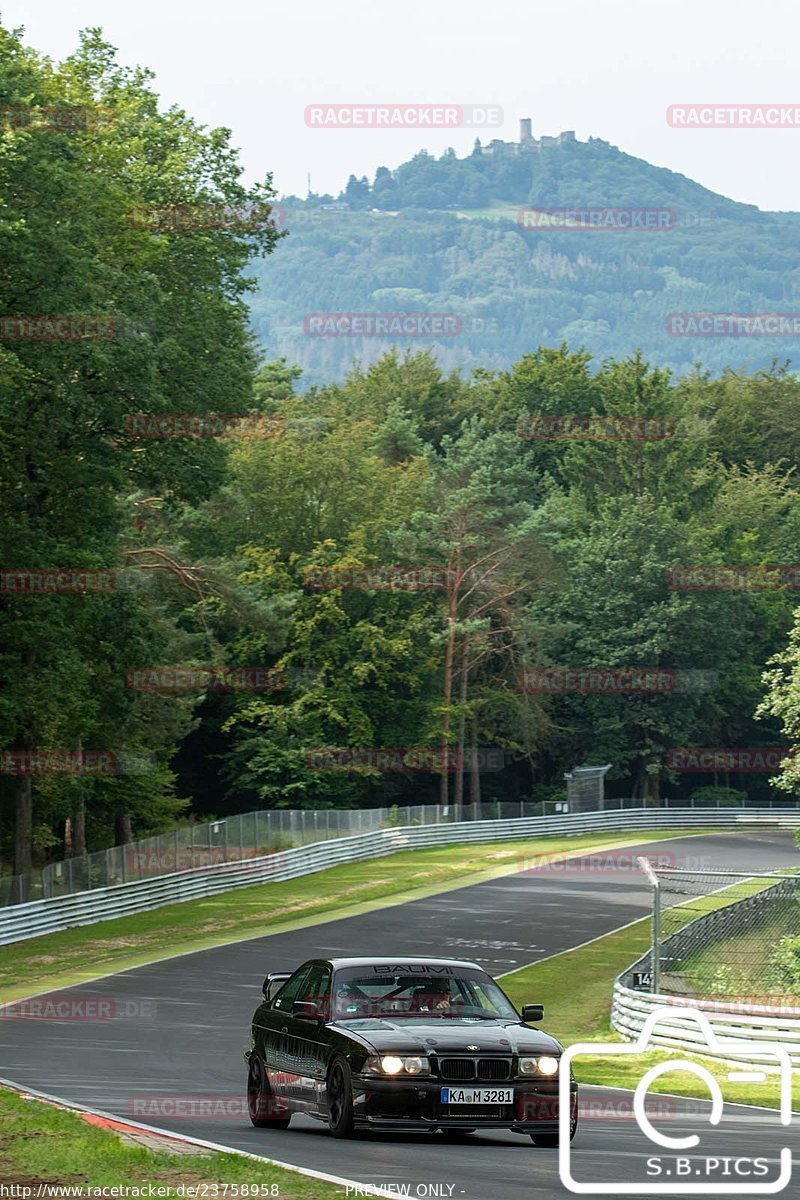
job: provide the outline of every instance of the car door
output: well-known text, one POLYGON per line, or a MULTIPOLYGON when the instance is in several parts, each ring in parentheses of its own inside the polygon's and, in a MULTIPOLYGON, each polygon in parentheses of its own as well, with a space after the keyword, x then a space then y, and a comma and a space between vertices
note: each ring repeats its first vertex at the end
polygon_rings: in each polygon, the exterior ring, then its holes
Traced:
MULTIPOLYGON (((303 1016, 290 1014, 288 1021, 287 1044, 287 1074, 291 1081, 286 1096, 293 1106, 309 1111, 316 1111, 323 1096, 327 1065, 327 1030, 324 1022, 303 1016)), ((302 979, 299 992, 292 1000, 316 1004, 327 1018, 330 1010, 331 970, 327 963, 320 961, 312 964, 309 974, 302 979)))
POLYGON ((294 1060, 290 1054, 290 1034, 291 1012, 294 1000, 299 998, 301 990, 305 989, 312 970, 312 964, 304 964, 284 985, 276 995, 269 1012, 264 1033, 264 1052, 266 1072, 273 1094, 285 1100, 291 1100, 295 1089, 291 1065, 294 1060))

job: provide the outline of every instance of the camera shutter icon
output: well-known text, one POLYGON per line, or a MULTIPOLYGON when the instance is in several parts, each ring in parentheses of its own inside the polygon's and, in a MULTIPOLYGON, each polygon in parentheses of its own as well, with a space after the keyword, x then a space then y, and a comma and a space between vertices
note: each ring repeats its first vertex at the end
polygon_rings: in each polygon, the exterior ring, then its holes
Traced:
MULTIPOLYGON (((759 1083, 768 1080, 767 1065, 780 1081, 780 1101, 775 1124, 788 1127, 792 1120, 792 1061, 787 1049, 779 1044, 744 1038, 719 1038, 707 1015, 696 1008, 662 1005, 649 1014, 635 1042, 587 1042, 570 1045, 562 1055, 559 1077, 559 1171, 562 1185, 573 1194, 622 1196, 627 1195, 771 1195, 782 1191, 792 1179, 792 1153, 789 1147, 780 1148, 780 1174, 775 1180, 745 1183, 722 1178, 719 1182, 583 1181, 573 1178, 573 1151, 569 1135, 569 1087, 573 1060, 579 1056, 612 1057, 640 1055, 653 1049, 668 1052, 676 1041, 685 1053, 687 1034, 694 1052, 711 1056, 717 1063, 729 1068, 727 1078, 731 1082, 759 1083)), ((697 1134, 670 1138, 654 1128, 644 1109, 649 1086, 667 1072, 686 1071, 705 1082, 711 1103, 708 1124, 714 1128, 723 1121, 724 1099, 720 1082, 707 1067, 685 1058, 674 1058, 645 1071, 634 1093, 633 1107, 638 1126, 649 1141, 668 1151, 693 1149, 701 1142, 697 1134)))

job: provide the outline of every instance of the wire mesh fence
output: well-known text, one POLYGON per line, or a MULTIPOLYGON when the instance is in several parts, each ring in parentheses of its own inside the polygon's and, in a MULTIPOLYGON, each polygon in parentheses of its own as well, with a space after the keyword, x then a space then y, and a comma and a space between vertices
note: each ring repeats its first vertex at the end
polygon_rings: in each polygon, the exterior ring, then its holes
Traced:
POLYGON ((653 954, 638 978, 659 993, 694 1000, 719 1000, 744 1005, 763 1004, 800 1007, 800 874, 790 868, 751 876, 734 872, 659 870, 653 892, 653 954))
POLYGON ((460 812, 451 806, 428 805, 350 810, 275 809, 254 811, 203 824, 189 824, 156 836, 57 862, 26 875, 0 877, 0 907, 161 876, 215 864, 245 860, 317 842, 402 825, 442 824, 460 820, 499 819, 548 815, 555 807, 552 802, 496 802, 477 806, 465 806, 460 812))

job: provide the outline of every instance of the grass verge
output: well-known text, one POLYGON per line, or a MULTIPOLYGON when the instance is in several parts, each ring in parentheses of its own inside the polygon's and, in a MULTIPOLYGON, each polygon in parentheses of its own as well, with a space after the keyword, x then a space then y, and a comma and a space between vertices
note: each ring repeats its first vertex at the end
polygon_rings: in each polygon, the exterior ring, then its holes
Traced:
POLYGON ((321 922, 419 898, 511 873, 537 854, 565 856, 696 834, 697 830, 668 830, 619 836, 596 834, 483 844, 469 844, 410 851, 342 866, 288 881, 262 884, 203 899, 193 900, 86 927, 78 927, 0 948, 0 1002, 6 1002, 176 955, 321 922))
MULTIPOLYGON (((0 1087, 0 1178, 4 1184, 33 1188, 32 1196, 39 1185, 81 1187, 121 1186, 144 1188, 144 1196, 149 1186, 166 1189, 155 1194, 162 1196, 191 1196, 188 1187, 197 1187, 196 1196, 223 1196, 221 1187, 215 1194, 213 1184, 251 1185, 246 1194, 264 1197, 274 1195, 283 1200, 329 1200, 342 1195, 342 1187, 228 1153, 169 1153, 126 1142, 115 1133, 88 1123, 80 1116, 0 1087), (183 1184, 184 1192, 175 1191, 183 1184)), ((265 1145, 265 1155, 272 1149, 265 1145)))
MULTIPOLYGON (((624 1042, 609 1024, 613 979, 649 949, 651 937, 650 920, 645 919, 582 947, 553 957, 504 976, 501 985, 516 1004, 542 1001, 545 1005, 544 1028, 567 1046, 579 1041, 624 1042)), ((576 1059, 574 1070, 579 1082, 634 1090, 647 1069, 676 1056, 666 1051, 651 1051, 642 1055, 619 1058, 601 1055, 576 1059)), ((680 1052, 680 1057, 697 1058, 724 1084, 723 1094, 728 1101, 776 1108, 778 1101, 778 1087, 776 1078, 763 1085, 733 1084, 726 1081, 727 1068, 699 1056, 680 1052)), ((651 1091, 708 1099, 708 1091, 697 1078, 684 1072, 664 1074, 652 1087, 651 1091)), ((705 897, 705 911, 726 905, 724 894, 705 897)), ((800 1111, 800 1076, 796 1072, 793 1081, 793 1108, 800 1111)), ((696 899, 686 917, 686 922, 699 914, 696 899)))

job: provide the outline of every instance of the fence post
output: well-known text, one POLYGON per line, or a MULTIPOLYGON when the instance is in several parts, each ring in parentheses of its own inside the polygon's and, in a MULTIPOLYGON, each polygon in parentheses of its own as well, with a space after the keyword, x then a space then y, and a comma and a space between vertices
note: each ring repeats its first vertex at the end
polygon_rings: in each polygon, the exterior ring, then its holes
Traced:
POLYGON ((653 897, 652 904, 652 941, 651 964, 651 988, 653 994, 660 994, 660 976, 661 924, 661 887, 659 879, 648 859, 640 856, 637 860, 640 867, 647 876, 652 888, 653 897))

